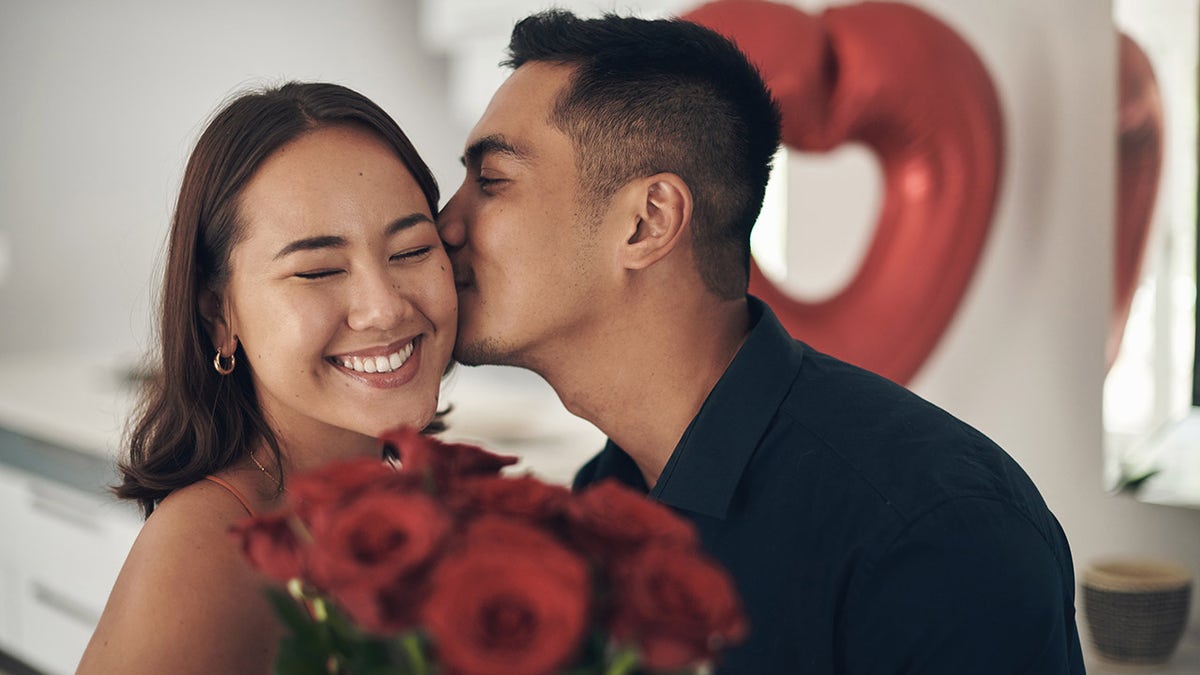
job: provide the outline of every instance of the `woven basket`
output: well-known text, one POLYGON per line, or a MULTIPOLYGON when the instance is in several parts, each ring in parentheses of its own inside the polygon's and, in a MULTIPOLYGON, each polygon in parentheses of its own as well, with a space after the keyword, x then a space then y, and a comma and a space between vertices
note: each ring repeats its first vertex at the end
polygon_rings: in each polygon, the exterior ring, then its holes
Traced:
POLYGON ((1085 569, 1081 582, 1085 615, 1093 643, 1101 656, 1115 662, 1137 664, 1158 664, 1167 661, 1178 645, 1187 623, 1192 585, 1190 574, 1185 568, 1169 562, 1147 559, 1112 559, 1093 563, 1085 569))

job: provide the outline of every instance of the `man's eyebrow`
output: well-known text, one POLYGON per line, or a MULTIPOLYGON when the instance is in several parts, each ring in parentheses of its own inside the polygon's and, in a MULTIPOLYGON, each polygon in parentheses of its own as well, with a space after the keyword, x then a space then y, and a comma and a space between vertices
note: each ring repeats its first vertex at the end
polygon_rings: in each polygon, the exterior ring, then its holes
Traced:
MULTIPOLYGON (((348 242, 344 237, 333 235, 323 235, 299 239, 289 243, 277 252, 273 259, 277 260, 295 252, 316 250, 328 248, 341 248, 346 246, 348 242)), ((433 222, 429 216, 419 211, 397 219, 388 224, 385 231, 386 236, 390 236, 424 222, 433 222)))
POLYGON ((526 159, 528 154, 507 141, 501 135, 490 135, 479 139, 470 145, 460 160, 465 165, 478 165, 484 156, 492 153, 505 155, 518 160, 526 159))

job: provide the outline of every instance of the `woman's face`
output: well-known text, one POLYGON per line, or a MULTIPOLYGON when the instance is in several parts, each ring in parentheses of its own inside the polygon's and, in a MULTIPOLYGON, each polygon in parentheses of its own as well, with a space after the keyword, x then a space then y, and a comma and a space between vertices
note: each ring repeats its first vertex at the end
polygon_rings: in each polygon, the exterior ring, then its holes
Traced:
POLYGON ((390 146, 366 130, 334 126, 311 132, 281 148, 261 166, 241 196, 239 212, 245 233, 231 253, 231 276, 223 297, 227 331, 241 343, 263 413, 286 447, 317 447, 320 454, 342 454, 398 424, 425 426, 436 412, 440 381, 453 349, 457 304, 451 269, 423 193, 390 146))

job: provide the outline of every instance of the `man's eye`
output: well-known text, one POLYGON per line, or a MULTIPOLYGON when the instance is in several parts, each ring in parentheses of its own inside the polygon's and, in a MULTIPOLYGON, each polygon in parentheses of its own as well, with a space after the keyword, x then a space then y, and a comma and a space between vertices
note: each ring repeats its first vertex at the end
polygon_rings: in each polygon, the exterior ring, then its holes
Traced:
POLYGON ((294 275, 299 278, 313 280, 326 278, 338 274, 341 270, 331 269, 327 269, 325 270, 319 270, 303 272, 299 272, 294 275))
POLYGON ((395 254, 390 259, 394 261, 413 261, 422 259, 428 256, 434 247, 431 246, 425 246, 395 254))
POLYGON ((489 178, 481 175, 476 178, 476 182, 480 189, 486 192, 504 181, 503 179, 489 178))

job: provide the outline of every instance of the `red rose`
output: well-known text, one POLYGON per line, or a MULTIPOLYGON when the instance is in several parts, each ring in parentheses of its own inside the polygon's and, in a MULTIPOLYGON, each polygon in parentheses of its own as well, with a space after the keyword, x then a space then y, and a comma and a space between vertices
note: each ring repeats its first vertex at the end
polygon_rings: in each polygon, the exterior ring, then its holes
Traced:
POLYGON ((448 537, 452 523, 450 517, 432 500, 424 494, 370 491, 343 505, 326 511, 326 516, 313 523, 310 564, 313 581, 320 587, 339 594, 350 589, 361 590, 386 589, 397 580, 419 571, 438 553, 448 537))
POLYGON ((446 504, 456 511, 472 516, 485 513, 549 523, 562 516, 571 497, 570 489, 560 486, 547 484, 531 476, 507 477, 492 476, 465 480, 457 484, 454 490, 445 496, 446 504))
POLYGON ((407 576, 387 585, 375 588, 355 587, 343 588, 332 594, 337 603, 358 627, 381 636, 388 636, 413 628, 418 622, 420 606, 424 596, 423 585, 407 576))
POLYGON ((568 664, 578 651, 587 628, 590 600, 590 581, 586 562, 547 534, 527 524, 494 516, 483 516, 468 528, 463 548, 443 559, 430 576, 430 594, 422 612, 423 625, 428 629, 440 659, 450 672, 466 675, 536 675, 556 672, 568 664))
POLYGON ((290 514, 272 514, 244 519, 229 530, 231 534, 252 566, 274 580, 285 581, 302 576, 304 569, 304 549, 296 534, 290 514))
POLYGON ((432 478, 440 490, 445 490, 449 483, 456 479, 469 476, 492 475, 498 474, 503 467, 516 463, 520 458, 493 454, 473 445, 442 442, 411 427, 401 427, 386 432, 380 437, 384 444, 395 452, 400 461, 402 471, 432 478))
POLYGON ((711 560, 692 550, 652 542, 621 563, 614 580, 616 595, 610 633, 619 640, 636 643, 640 649, 643 665, 654 670, 669 670, 682 668, 715 658, 716 650, 745 638, 747 627, 733 583, 725 571, 711 560))
POLYGON ((698 536, 693 525, 668 508, 643 496, 612 479, 607 479, 590 487, 578 495, 567 507, 570 520, 574 524, 573 533, 582 549, 602 559, 610 559, 636 551, 643 544, 652 541, 689 547, 698 545, 698 536))
POLYGON ((367 488, 386 478, 395 474, 395 469, 378 459, 364 457, 348 460, 331 462, 293 477, 288 483, 287 494, 288 501, 306 523, 311 524, 311 516, 325 509, 353 498, 367 488))

